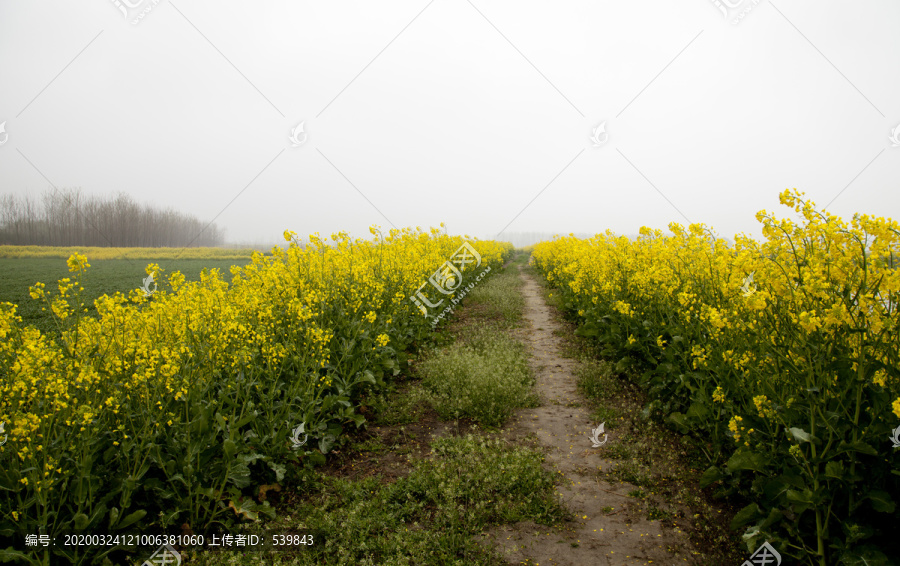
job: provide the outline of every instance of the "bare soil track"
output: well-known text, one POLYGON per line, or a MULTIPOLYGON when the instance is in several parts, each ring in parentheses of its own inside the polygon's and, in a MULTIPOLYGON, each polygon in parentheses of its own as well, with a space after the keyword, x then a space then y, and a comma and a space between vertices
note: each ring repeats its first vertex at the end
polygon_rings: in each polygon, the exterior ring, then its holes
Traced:
POLYGON ((562 340, 553 332, 561 327, 541 294, 541 288, 532 276, 523 271, 526 327, 516 331, 516 335, 529 349, 541 402, 538 408, 520 410, 504 431, 509 438, 521 440, 529 438, 546 453, 545 465, 563 477, 559 492, 576 519, 561 529, 525 523, 495 529, 488 537, 512 564, 615 566, 645 564, 699 564, 687 535, 679 528, 664 527, 659 521, 652 521, 636 511, 629 495, 637 487, 624 483, 611 484, 603 480, 599 473, 615 467, 616 461, 604 459, 604 449, 617 442, 615 431, 609 432, 605 446, 593 448, 589 436, 593 428, 601 423, 592 422, 588 403, 578 390, 574 373, 577 361, 561 356, 562 340))

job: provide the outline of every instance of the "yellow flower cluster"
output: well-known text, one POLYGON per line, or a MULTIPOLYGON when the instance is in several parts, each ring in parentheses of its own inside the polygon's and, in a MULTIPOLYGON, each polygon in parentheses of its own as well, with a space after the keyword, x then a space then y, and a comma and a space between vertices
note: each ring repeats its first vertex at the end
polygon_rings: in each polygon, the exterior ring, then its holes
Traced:
POLYGON ((687 428, 705 452, 711 448, 718 468, 739 476, 740 492, 763 508, 762 516, 794 504, 780 495, 761 500, 758 480, 799 476, 815 490, 817 530, 801 529, 792 544, 800 548, 827 548, 825 533, 839 531, 846 520, 877 530, 879 521, 851 511, 836 515, 821 511, 859 498, 862 483, 869 493, 889 494, 890 510, 900 494, 890 477, 897 472, 888 455, 900 412, 900 226, 895 220, 856 214, 849 223, 817 208, 794 189, 779 196, 800 220, 781 219, 761 210, 757 215, 764 237, 761 242, 742 234, 728 241, 701 224, 669 224, 669 234, 643 227, 634 239, 606 232, 587 239, 561 237, 534 246, 532 263, 581 322, 584 335, 597 337, 605 356, 629 358, 655 406, 681 428, 687 428), (848 478, 844 470, 852 470, 866 482, 832 481, 837 477, 848 478))
POLYGON ((717 386, 715 390, 712 395, 713 401, 720 403, 724 403, 726 398, 724 391, 721 386, 717 386))
MULTIPOLYGON (((644 351, 656 356, 681 356, 672 341, 677 333, 684 341, 683 361, 687 368, 713 373, 714 385, 727 384, 729 390, 752 392, 758 413, 772 419, 776 411, 796 389, 821 391, 825 398, 837 398, 851 381, 887 389, 893 400, 900 392, 900 273, 896 259, 900 253, 900 225, 894 220, 857 214, 849 224, 832 214, 820 212, 796 190, 785 190, 779 200, 803 218, 801 222, 777 218, 763 210, 756 215, 766 239, 761 242, 740 234, 732 242, 717 236, 703 224, 669 224, 670 235, 644 227, 634 240, 608 231, 588 239, 561 237, 536 245, 531 260, 554 288, 570 298, 584 323, 598 323, 603 316, 612 314, 620 329, 620 343, 630 351, 644 351), (845 359, 853 363, 852 372, 837 373, 845 359), (768 395, 762 404, 759 395, 768 395)), ((883 415, 892 408, 881 403, 876 409, 883 415)), ((748 415, 752 406, 741 408, 748 415)))
POLYGON ((772 406, 772 404, 765 395, 759 395, 754 397, 753 398, 753 402, 757 409, 759 416, 763 418, 774 418, 776 414, 772 406))
MULTIPOLYGON (((34 490, 49 486, 57 462, 81 458, 81 446, 94 446, 99 435, 111 448, 140 435, 137 431, 179 426, 196 397, 192 394, 214 381, 222 388, 240 392, 242 373, 251 371, 273 387, 287 375, 293 382, 308 383, 309 395, 322 395, 322 390, 354 378, 360 365, 390 367, 386 359, 397 355, 387 344, 403 349, 411 337, 431 330, 410 297, 468 238, 446 235, 443 230, 394 230, 374 240, 353 239, 343 232, 324 239, 316 233, 304 244, 287 231, 288 246, 274 248, 269 256, 256 252, 244 268, 232 267, 230 285, 217 270, 204 271, 198 282, 186 283, 182 273, 166 274, 156 262, 146 266, 158 288, 150 297, 138 289, 96 299, 97 316, 86 316, 80 304, 80 278, 91 265, 80 251, 66 260, 72 276, 59 282, 59 293, 52 296, 42 282, 31 287, 31 297, 47 303, 60 326, 59 337, 51 337, 23 325, 15 304, 0 303, 0 417, 10 438, 0 451, 4 466, 13 465, 2 453, 11 450, 18 455, 17 470, 10 470, 28 493, 0 496, 0 507, 14 507, 13 501, 33 500, 34 490), (63 453, 48 454, 51 440, 63 453)), ((512 251, 510 244, 475 240, 469 242, 481 256, 482 268, 499 268, 512 251)))
POLYGON ((741 424, 743 420, 741 416, 733 416, 730 420, 728 426, 729 430, 733 433, 735 441, 739 442, 741 437, 741 433, 744 428, 741 424))

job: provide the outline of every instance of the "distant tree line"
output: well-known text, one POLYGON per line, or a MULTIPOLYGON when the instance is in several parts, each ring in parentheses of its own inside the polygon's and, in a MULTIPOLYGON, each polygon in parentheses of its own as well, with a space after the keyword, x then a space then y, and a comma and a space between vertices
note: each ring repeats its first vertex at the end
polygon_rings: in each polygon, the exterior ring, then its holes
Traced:
POLYGON ((208 225, 196 218, 172 209, 160 210, 148 205, 141 205, 124 192, 111 197, 86 196, 78 189, 46 191, 40 198, 27 194, 21 197, 10 195, 0 195, 0 244, 17 245, 138 247, 162 247, 219 246, 224 242, 224 233, 212 224, 208 225))

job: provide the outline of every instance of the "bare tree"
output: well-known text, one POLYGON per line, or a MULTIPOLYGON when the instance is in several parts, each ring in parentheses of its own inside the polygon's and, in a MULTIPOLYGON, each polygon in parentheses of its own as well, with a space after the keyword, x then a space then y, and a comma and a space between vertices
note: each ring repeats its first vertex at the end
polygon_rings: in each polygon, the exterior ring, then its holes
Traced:
POLYGON ((0 244, 28 245, 153 247, 219 246, 223 244, 225 234, 213 224, 207 224, 194 217, 169 208, 163 211, 146 204, 140 205, 123 191, 112 197, 85 196, 79 189, 63 189, 45 192, 38 200, 27 194, 21 198, 10 195, 0 195, 0 244))

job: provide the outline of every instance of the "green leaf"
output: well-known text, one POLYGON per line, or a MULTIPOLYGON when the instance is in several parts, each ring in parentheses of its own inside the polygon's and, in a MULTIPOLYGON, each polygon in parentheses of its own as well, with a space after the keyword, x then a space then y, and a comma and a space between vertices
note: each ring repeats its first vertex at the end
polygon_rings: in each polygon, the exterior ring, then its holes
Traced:
POLYGON ((210 499, 216 499, 216 492, 213 487, 209 486, 203 488, 197 488, 195 492, 210 499))
POLYGON ((768 481, 763 489, 763 492, 769 502, 778 502, 781 498, 788 490, 789 485, 781 475, 768 481))
POLYGON ((235 428, 240 428, 247 424, 258 416, 258 411, 252 411, 234 424, 235 428))
POLYGON ((319 440, 319 448, 322 454, 327 454, 334 445, 335 439, 332 435, 327 434, 319 440))
POLYGON ((889 566, 891 563, 888 557, 878 549, 874 547, 866 545, 852 549, 844 553, 841 557, 841 563, 847 566, 889 566))
POLYGON ((110 514, 108 526, 111 529, 115 523, 118 518, 120 512, 117 507, 111 507, 110 514))
POLYGON ((595 337, 599 335, 599 330, 595 324, 591 322, 587 322, 581 327, 575 330, 575 334, 579 336, 586 337, 595 337))
POLYGON ((239 500, 236 505, 236 501, 229 501, 228 506, 235 511, 236 514, 252 521, 258 521, 258 514, 255 509, 256 505, 250 498, 239 500))
POLYGON ((878 490, 872 490, 867 496, 872 502, 872 506, 875 511, 887 513, 893 513, 896 507, 895 503, 892 500, 890 494, 884 491, 878 490))
POLYGON ((701 477, 699 481, 699 485, 702 489, 717 481, 721 480, 723 477, 721 470, 715 466, 711 466, 711 467, 707 469, 701 477))
POLYGON ((27 560, 29 564, 39 565, 41 563, 32 559, 23 552, 15 550, 11 547, 4 549, 0 549, 0 561, 5 563, 13 561, 18 561, 15 563, 21 563, 22 560, 27 560))
POLYGON ((842 479, 844 474, 843 463, 839 461, 833 461, 826 463, 824 476, 837 479, 842 479))
POLYGON ((689 408, 686 414, 687 417, 693 419, 703 419, 708 416, 710 411, 708 407, 705 403, 699 402, 693 402, 689 408))
POLYGON ((782 520, 783 514, 780 509, 776 508, 772 508, 767 518, 759 525, 761 529, 768 529, 773 525, 777 524, 782 520))
POLYGON ((742 526, 763 516, 762 511, 756 503, 751 503, 745 507, 734 516, 731 523, 731 529, 736 530, 742 526))
POLYGON ((853 451, 869 455, 876 456, 878 455, 878 451, 873 447, 861 441, 851 442, 850 443, 841 440, 836 450, 836 454, 838 454, 847 451, 853 451))
POLYGON ((250 477, 251 473, 249 467, 243 463, 235 463, 232 467, 228 475, 228 480, 236 486, 241 489, 250 485, 251 482, 250 477))
POLYGON ((77 513, 73 518, 73 523, 75 530, 82 530, 88 525, 89 519, 87 515, 83 513, 77 513))
POLYGON ((353 421, 357 428, 361 427, 366 421, 365 417, 363 415, 359 414, 352 414, 349 418, 353 421))
POLYGON ((326 463, 326 459, 324 455, 318 451, 312 450, 307 456, 311 464, 314 466, 324 465, 326 463))
POLYGON ((810 434, 806 432, 800 428, 793 427, 789 429, 791 434, 796 441, 801 442, 810 442, 810 434))
POLYGON ((130 514, 125 517, 122 522, 116 527, 120 529, 125 528, 135 523, 141 519, 147 514, 147 510, 137 510, 130 514))
POLYGON ((689 428, 685 417, 686 416, 679 412, 674 412, 669 414, 666 420, 674 425, 679 431, 686 432, 689 428))
POLYGON ((271 461, 267 463, 270 469, 272 469, 276 474, 276 482, 281 482, 283 479, 286 472, 286 467, 283 465, 271 461))
POLYGON ((807 489, 801 492, 794 490, 788 490, 786 493, 788 500, 798 503, 805 504, 815 504, 815 498, 813 492, 807 489))
POLYGON ((748 470, 761 471, 765 469, 768 458, 765 454, 746 451, 736 452, 728 461, 726 465, 729 471, 748 470))
POLYGON ((230 439, 226 439, 223 444, 223 448, 226 459, 231 460, 234 456, 237 450, 236 443, 230 439))

